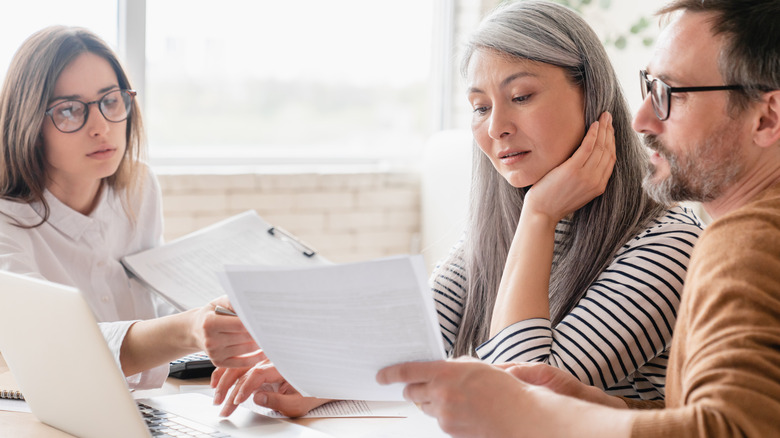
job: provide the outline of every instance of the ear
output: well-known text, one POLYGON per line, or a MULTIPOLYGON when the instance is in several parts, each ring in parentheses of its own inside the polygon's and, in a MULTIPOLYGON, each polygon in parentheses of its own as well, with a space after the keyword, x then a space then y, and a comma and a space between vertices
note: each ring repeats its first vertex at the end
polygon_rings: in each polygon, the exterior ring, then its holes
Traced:
POLYGON ((761 100, 759 117, 757 129, 754 133, 754 140, 756 144, 762 147, 769 147, 775 145, 780 145, 780 90, 774 90, 766 93, 761 100))

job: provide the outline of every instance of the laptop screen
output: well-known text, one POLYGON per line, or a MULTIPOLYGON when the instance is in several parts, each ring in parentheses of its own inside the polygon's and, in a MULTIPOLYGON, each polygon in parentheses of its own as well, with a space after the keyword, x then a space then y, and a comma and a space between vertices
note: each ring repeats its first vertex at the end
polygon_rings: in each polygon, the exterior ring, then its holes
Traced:
POLYGON ((76 289, 53 283, 7 272, 0 272, 0 308, 5 309, 0 320, 0 351, 13 374, 33 413, 40 421, 72 434, 85 437, 128 436, 150 436, 138 411, 120 370, 106 344, 91 310, 76 289))

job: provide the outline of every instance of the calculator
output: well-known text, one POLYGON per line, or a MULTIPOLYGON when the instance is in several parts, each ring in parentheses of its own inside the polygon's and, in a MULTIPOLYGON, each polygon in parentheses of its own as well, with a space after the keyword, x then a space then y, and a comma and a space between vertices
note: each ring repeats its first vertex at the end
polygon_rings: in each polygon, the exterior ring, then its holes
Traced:
POLYGON ((169 368, 169 377, 184 379, 189 379, 206 377, 210 377, 215 367, 206 354, 202 352, 191 354, 171 362, 169 368))

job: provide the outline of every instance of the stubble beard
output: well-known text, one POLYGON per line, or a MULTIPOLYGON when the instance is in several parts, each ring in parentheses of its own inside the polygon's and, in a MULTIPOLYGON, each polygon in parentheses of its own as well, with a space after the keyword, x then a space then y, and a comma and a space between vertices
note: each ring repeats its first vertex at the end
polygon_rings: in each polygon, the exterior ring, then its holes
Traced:
POLYGON ((693 149, 674 155, 655 135, 645 135, 643 139, 645 146, 656 152, 669 163, 669 175, 659 181, 656 174, 658 170, 653 164, 648 162, 648 171, 643 180, 643 187, 654 200, 665 205, 671 205, 675 203, 685 201, 708 202, 716 199, 742 175, 744 167, 736 137, 725 127, 712 135, 705 141, 696 145, 693 149))

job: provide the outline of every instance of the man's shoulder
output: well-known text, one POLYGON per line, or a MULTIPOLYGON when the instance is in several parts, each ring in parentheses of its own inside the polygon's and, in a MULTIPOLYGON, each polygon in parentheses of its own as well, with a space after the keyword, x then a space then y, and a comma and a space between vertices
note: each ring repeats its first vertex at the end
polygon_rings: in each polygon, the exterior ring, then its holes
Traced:
POLYGON ((768 189, 743 206, 714 221, 707 229, 703 236, 704 241, 717 240, 734 240, 757 239, 758 241, 780 239, 780 185, 768 189))
POLYGON ((763 198, 752 202, 716 220, 706 228, 694 249, 685 282, 684 298, 688 312, 694 312, 706 318, 718 309, 729 308, 733 312, 740 309, 780 312, 780 198, 774 199, 763 198))
POLYGON ((780 190, 774 190, 757 197, 747 204, 731 212, 716 220, 705 229, 694 251, 694 258, 701 261, 704 269, 713 269, 717 267, 745 270, 763 269, 767 267, 767 263, 780 265, 780 190))

